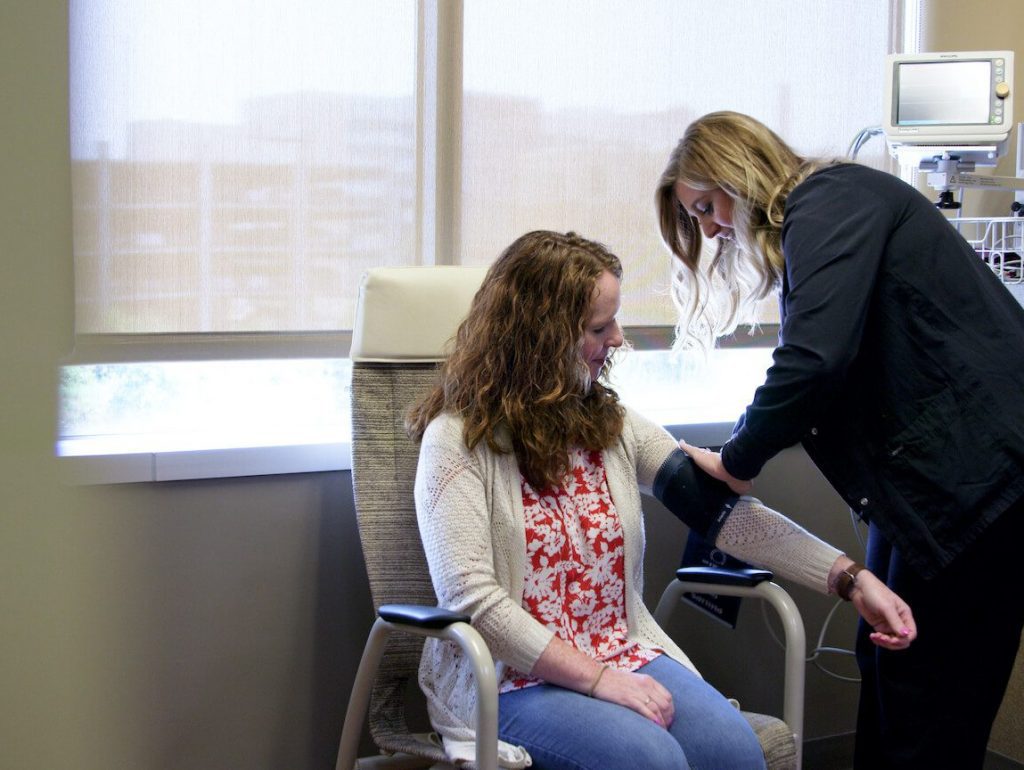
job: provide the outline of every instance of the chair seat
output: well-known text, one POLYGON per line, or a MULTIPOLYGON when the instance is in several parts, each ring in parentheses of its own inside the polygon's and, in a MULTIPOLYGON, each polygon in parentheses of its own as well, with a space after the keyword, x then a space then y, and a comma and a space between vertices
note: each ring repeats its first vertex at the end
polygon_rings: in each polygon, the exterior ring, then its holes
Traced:
POLYGON ((741 712, 751 726, 758 738, 766 757, 767 770, 794 770, 797 766, 797 760, 792 730, 780 719, 763 714, 750 712, 741 712))

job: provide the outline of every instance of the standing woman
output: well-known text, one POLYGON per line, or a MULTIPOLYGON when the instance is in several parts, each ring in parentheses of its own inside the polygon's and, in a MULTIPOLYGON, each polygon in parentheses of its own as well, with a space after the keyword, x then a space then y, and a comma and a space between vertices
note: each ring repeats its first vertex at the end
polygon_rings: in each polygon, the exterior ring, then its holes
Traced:
POLYGON ((856 768, 981 768, 990 730, 1014 663, 1024 623, 1024 603, 1019 592, 1018 552, 1024 537, 1024 310, 925 196, 892 175, 852 163, 806 160, 760 122, 741 114, 718 111, 694 121, 672 153, 656 194, 662 237, 680 263, 676 285, 681 339, 706 345, 732 330, 754 302, 778 290, 782 323, 772 365, 721 453, 691 452, 697 464, 738 491, 746 491, 769 458, 798 441, 850 507, 870 525, 867 565, 913 608, 919 638, 903 651, 869 644, 870 629, 862 621, 857 644, 862 680, 855 760, 856 768), (706 274, 699 267, 702 238, 718 238, 718 250, 706 274))

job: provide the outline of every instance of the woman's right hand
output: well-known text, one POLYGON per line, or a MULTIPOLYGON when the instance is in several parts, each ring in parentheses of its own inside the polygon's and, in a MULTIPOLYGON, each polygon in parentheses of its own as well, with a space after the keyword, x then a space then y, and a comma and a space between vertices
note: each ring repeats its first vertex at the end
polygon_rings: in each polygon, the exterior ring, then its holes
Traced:
POLYGON ((619 671, 609 667, 604 673, 593 693, 594 697, 621 705, 635 711, 645 717, 666 728, 671 724, 674 718, 674 706, 671 694, 664 686, 648 675, 619 671))

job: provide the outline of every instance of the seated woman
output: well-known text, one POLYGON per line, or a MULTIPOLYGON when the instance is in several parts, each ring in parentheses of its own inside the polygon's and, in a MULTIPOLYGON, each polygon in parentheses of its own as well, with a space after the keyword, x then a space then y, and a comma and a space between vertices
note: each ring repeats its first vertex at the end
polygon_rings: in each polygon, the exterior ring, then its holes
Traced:
MULTIPOLYGON (((701 678, 685 654, 657 625, 642 600, 644 529, 640 488, 656 489, 671 510, 725 551, 826 593, 852 560, 750 497, 708 503, 694 492, 692 464, 668 432, 623 405, 601 378, 624 337, 618 323, 621 262, 602 246, 571 233, 532 232, 513 242, 492 266, 458 331, 436 388, 410 410, 407 430, 422 444, 415 493, 419 528, 440 606, 468 614, 494 655, 499 683, 499 738, 530 753, 535 768, 729 768, 764 768, 764 758, 754 733, 736 709, 701 678)), ((456 645, 438 640, 427 640, 419 675, 433 726, 448 742, 472 740, 475 700, 471 669, 456 645)), ((876 629, 875 643, 896 647, 909 643, 914 622, 906 605, 866 570, 842 588, 876 629)))

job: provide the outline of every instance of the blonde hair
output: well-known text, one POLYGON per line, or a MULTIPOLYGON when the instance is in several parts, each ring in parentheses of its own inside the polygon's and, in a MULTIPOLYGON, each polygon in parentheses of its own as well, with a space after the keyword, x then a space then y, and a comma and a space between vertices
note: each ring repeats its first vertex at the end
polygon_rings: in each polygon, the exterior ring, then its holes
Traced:
POLYGON ((457 414, 464 420, 464 442, 470 450, 483 440, 493 452, 514 452, 523 476, 537 489, 560 483, 568 470, 570 448, 602 449, 612 445, 622 433, 624 412, 614 391, 600 382, 591 382, 589 369, 582 357, 584 334, 599 277, 606 271, 621 279, 621 261, 602 245, 570 233, 537 231, 521 236, 505 250, 489 270, 455 336, 451 354, 440 367, 438 385, 408 411, 406 426, 410 437, 420 441, 429 422, 442 411, 457 414))
POLYGON ((707 350, 716 337, 729 333, 748 316, 753 304, 776 288, 784 271, 784 259, 781 247, 781 230, 786 198, 797 184, 826 162, 805 159, 792 150, 781 138, 761 122, 740 113, 723 111, 708 114, 691 123, 671 154, 656 191, 656 206, 663 241, 677 260, 673 276, 673 299, 680 313, 676 342, 683 347, 693 343, 707 350), (706 274, 699 267, 703 237, 697 222, 682 207, 673 188, 680 182, 698 191, 721 189, 732 201, 733 241, 721 241, 706 274))

